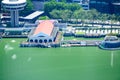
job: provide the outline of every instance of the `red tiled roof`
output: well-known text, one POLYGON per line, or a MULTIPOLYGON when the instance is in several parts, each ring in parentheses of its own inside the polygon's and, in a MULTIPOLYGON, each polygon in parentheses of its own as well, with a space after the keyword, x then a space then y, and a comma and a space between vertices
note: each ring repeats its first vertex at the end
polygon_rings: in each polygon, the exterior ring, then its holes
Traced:
POLYGON ((49 21, 51 20, 46 20, 42 22, 37 26, 37 28, 35 30, 34 35, 39 34, 41 32, 50 36, 52 32, 54 26, 53 22, 49 21))

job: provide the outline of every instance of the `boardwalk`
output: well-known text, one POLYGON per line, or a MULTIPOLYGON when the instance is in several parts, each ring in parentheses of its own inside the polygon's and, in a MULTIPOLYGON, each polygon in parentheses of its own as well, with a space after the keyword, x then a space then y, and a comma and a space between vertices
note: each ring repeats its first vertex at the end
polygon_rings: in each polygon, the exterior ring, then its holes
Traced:
POLYGON ((61 44, 51 43, 34 43, 22 42, 20 45, 20 47, 40 47, 45 48, 56 47, 76 47, 89 46, 98 46, 101 42, 101 40, 89 40, 83 41, 75 40, 77 41, 71 40, 64 40, 59 43, 61 44), (49 47, 49 46, 50 46, 51 47, 49 47))
POLYGON ((64 47, 74 47, 87 46, 98 46, 101 42, 103 40, 83 40, 85 41, 79 40, 65 40, 61 41, 61 46, 64 47))

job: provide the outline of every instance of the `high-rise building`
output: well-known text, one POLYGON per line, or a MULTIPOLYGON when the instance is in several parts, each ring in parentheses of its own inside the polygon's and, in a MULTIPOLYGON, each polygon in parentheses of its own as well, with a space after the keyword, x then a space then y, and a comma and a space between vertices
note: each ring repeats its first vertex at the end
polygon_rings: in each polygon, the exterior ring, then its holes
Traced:
POLYGON ((84 10, 89 10, 89 0, 72 0, 72 2, 75 2, 81 5, 84 10))
POLYGON ((120 1, 118 0, 90 0, 89 5, 90 3, 90 9, 96 8, 94 9, 96 9, 100 12, 114 14, 112 13, 119 14, 120 14, 120 1))

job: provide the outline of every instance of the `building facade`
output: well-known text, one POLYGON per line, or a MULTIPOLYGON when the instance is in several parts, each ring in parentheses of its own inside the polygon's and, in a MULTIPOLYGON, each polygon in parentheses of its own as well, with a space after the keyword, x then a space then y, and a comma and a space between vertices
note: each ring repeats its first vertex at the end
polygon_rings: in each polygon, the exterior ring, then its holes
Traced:
POLYGON ((56 27, 54 26, 54 22, 49 20, 45 20, 45 21, 40 22, 36 28, 36 29, 32 31, 28 38, 28 42, 33 43, 50 43, 55 41, 58 31, 58 27, 56 27))
POLYGON ((89 4, 90 8, 90 9, 94 9, 94 8, 98 10, 100 12, 105 13, 116 14, 120 14, 120 3, 119 5, 120 1, 118 0, 90 0, 89 4))

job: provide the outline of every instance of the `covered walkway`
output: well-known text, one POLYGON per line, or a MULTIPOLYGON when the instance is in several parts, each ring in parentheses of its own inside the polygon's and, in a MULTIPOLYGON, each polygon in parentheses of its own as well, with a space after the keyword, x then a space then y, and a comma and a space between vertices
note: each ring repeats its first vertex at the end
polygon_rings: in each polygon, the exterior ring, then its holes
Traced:
POLYGON ((25 21, 34 22, 36 21, 38 17, 44 13, 44 11, 36 11, 23 18, 25 21))

